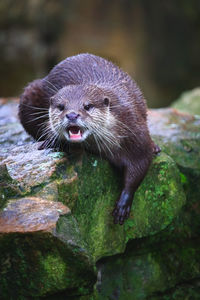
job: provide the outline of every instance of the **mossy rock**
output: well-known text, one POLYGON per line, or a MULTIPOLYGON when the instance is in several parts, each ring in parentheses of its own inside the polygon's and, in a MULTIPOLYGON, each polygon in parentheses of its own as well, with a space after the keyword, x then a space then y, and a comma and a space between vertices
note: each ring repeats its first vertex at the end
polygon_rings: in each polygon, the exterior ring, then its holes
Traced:
MULTIPOLYGON (((17 261, 24 266, 24 274, 19 270, 19 279, 13 289, 18 291, 18 297, 25 295, 26 293, 22 286, 31 284, 26 294, 31 296, 35 295, 44 296, 48 294, 60 292, 65 289, 70 291, 73 285, 73 292, 77 295, 87 293, 91 290, 91 282, 94 283, 94 270, 95 262, 100 258, 124 252, 128 240, 155 234, 165 228, 179 212, 185 201, 185 197, 182 189, 180 176, 175 164, 172 159, 163 153, 154 159, 153 163, 143 183, 136 193, 131 216, 124 226, 114 225, 111 212, 121 188, 120 182, 121 178, 110 165, 109 163, 95 156, 86 154, 72 158, 66 159, 61 153, 38 151, 36 146, 29 145, 25 149, 29 151, 34 151, 33 157, 40 157, 39 165, 44 160, 43 168, 39 170, 41 174, 38 178, 38 172, 33 172, 37 165, 27 170, 26 158, 30 162, 31 153, 25 156, 25 162, 14 162, 14 155, 8 162, 4 160, 9 167, 9 178, 15 177, 14 185, 23 187, 23 197, 43 196, 46 202, 60 200, 72 210, 72 216, 66 215, 60 216, 56 222, 56 226, 50 235, 44 232, 44 242, 40 243, 37 230, 27 237, 31 246, 35 242, 34 251, 42 252, 43 259, 33 263, 38 267, 33 270, 33 274, 29 277, 29 269, 32 264, 31 258, 27 252, 29 247, 21 248, 18 242, 15 247, 16 251, 22 251, 27 259, 25 261, 21 255, 17 261), (50 248, 50 257, 56 258, 49 264, 44 263, 49 261, 41 247, 45 247, 45 243, 50 248), (64 277, 52 277, 55 262, 59 274, 64 274, 64 277), (70 273, 62 271, 70 269, 73 264, 73 283, 69 277, 70 273), (38 278, 44 283, 42 289, 38 282, 38 278), (54 188, 53 198, 51 189, 46 188, 50 186, 54 188), (68 253, 65 259, 62 255, 63 251, 68 253), (15 170, 21 170, 21 174, 27 176, 22 176, 15 170), (37 270, 39 270, 41 277, 37 276, 37 270), (58 263, 65 260, 65 265, 58 263), (45 277, 42 270, 45 266, 45 277), (23 282, 23 276, 27 278, 23 282), (88 270, 88 263, 91 263, 88 270)), ((5 265, 5 253, 8 248, 8 254, 11 260, 15 260, 16 254, 10 243, 15 244, 15 240, 27 240, 25 233, 19 232, 13 233, 3 234, 1 254, 2 254, 2 265, 5 265)), ((4 281, 2 285, 4 294, 8 293, 12 280, 12 275, 9 267, 5 272, 4 281)), ((22 201, 19 195, 14 201, 17 205, 22 201)), ((18 150, 14 149, 12 153, 18 157, 18 150)), ((9 201, 3 208, 8 210, 9 201)), ((44 213, 47 209, 41 209, 44 213)))
POLYGON ((157 300, 166 300, 194 299, 192 298, 187 298, 186 295, 197 295, 198 285, 196 285, 196 291, 192 291, 191 285, 193 280, 199 278, 200 268, 200 259, 199 255, 200 247, 200 240, 180 242, 179 240, 175 241, 166 241, 162 244, 149 244, 148 240, 142 239, 144 240, 136 240, 129 244, 124 254, 107 259, 98 262, 99 276, 100 280, 97 282, 96 289, 98 292, 97 300, 107 300, 112 299, 127 300, 125 299, 144 300, 148 299, 157 300), (182 282, 190 283, 187 281, 191 279, 190 289, 190 293, 182 288, 182 293, 180 289, 175 292, 177 285, 182 282), (168 295, 174 296, 171 299, 168 295), (182 298, 177 296, 182 294, 182 298))
POLYGON ((163 153, 155 158, 145 179, 136 193, 132 208, 130 217, 123 226, 113 224, 111 213, 120 190, 119 177, 115 175, 115 171, 110 167, 107 162, 92 156, 85 156, 83 159, 83 166, 78 170, 79 178, 77 184, 78 196, 75 207, 71 210, 78 223, 83 236, 87 243, 90 252, 95 260, 105 256, 123 252, 129 239, 139 238, 155 234, 168 226, 179 212, 185 201, 185 196, 182 188, 180 174, 175 164, 171 158, 163 153))
POLYGON ((69 295, 76 295, 87 294, 92 291, 96 278, 92 265, 87 262, 81 254, 79 250, 71 249, 64 243, 51 235, 50 233, 39 233, 20 234, 18 233, 6 235, 0 235, 0 294, 2 300, 13 299, 40 299, 40 297, 50 294, 50 295, 67 289, 69 295))
POLYGON ((69 209, 61 203, 34 197, 26 197, 9 201, 7 205, 0 213, 0 291, 1 299, 30 299, 36 297, 40 297, 67 290, 69 295, 87 294, 92 291, 93 285, 96 280, 96 276, 93 263, 84 247, 84 242, 81 238, 76 221, 71 215, 69 209), (65 217, 65 229, 64 234, 59 229, 58 220, 65 217))
MULTIPOLYGON (((192 232, 189 220, 198 215, 197 197, 198 187, 195 187, 195 180, 198 179, 199 162, 196 156, 199 152, 199 129, 200 119, 196 116, 181 113, 173 109, 151 111, 153 118, 150 127, 152 134, 162 149, 161 155, 155 157, 147 175, 135 195, 130 217, 123 226, 113 224, 111 213, 122 187, 122 176, 106 161, 93 155, 84 153, 73 157, 68 157, 60 152, 37 150, 38 144, 31 141, 19 126, 19 132, 15 132, 17 120, 5 120, 8 136, 7 140, 0 134, 1 147, 0 152, 1 167, 3 171, 1 175, 1 208, 0 217, 4 216, 9 210, 10 201, 18 205, 27 198, 41 198, 41 203, 58 204, 69 208, 71 212, 62 214, 55 220, 53 228, 49 225, 46 230, 41 230, 44 219, 39 222, 40 229, 30 233, 26 226, 26 232, 13 231, 1 233, 1 268, 4 276, 0 276, 2 283, 1 288, 4 294, 12 298, 17 290, 15 299, 23 299, 23 297, 46 297, 62 294, 72 299, 97 299, 100 295, 97 290, 92 295, 92 287, 96 279, 95 270, 95 263, 105 257, 113 256, 113 262, 116 257, 122 257, 127 244, 135 244, 131 251, 133 255, 132 262, 138 256, 136 271, 139 270, 150 277, 132 276, 137 284, 136 290, 140 295, 151 294, 160 283, 161 290, 165 283, 169 288, 184 278, 189 278, 193 272, 187 271, 187 276, 178 277, 178 272, 172 276, 172 269, 164 275, 165 267, 162 259, 170 250, 169 246, 164 249, 163 242, 173 234, 176 238, 184 227, 190 236, 192 232), (146 239, 151 243, 151 247, 139 247, 138 241, 146 239), (13 286, 11 266, 14 265, 17 280, 13 286), (162 251, 154 256, 153 251, 160 247, 162 251), (166 283, 166 277, 173 277, 170 284, 166 283), (195 179, 191 186, 191 173, 195 179), (194 215, 188 207, 196 210, 194 215), (154 283, 154 288, 145 288, 154 283), (17 141, 22 139, 21 145, 17 145, 17 141), (31 260, 38 253, 37 260, 31 260), (189 194, 192 198, 190 207, 189 194), (186 205, 185 192, 188 198, 186 205), (187 206, 187 215, 184 211, 187 206), (31 269, 32 262, 35 267, 31 269), (143 259, 146 265, 142 265, 143 259), (140 249, 140 253, 135 250, 140 249)), ((129 262, 120 258, 118 265, 126 274, 125 264, 128 271, 129 262)), ((185 258, 181 264, 179 257, 185 257, 181 251, 174 249, 179 266, 184 265, 185 258)), ((196 261, 196 255, 197 249, 192 252, 192 243, 188 250, 189 256, 196 261)), ((29 213, 21 214, 20 224, 28 223, 31 218, 24 219, 29 213)), ((110 274, 116 270, 113 265, 107 278, 109 287, 110 274)), ((117 288, 107 297, 117 297, 117 288)), ((8 225, 16 211, 7 216, 8 225)), ((122 290, 124 280, 121 273, 119 280, 122 290)), ((47 212, 46 207, 37 212, 47 212)), ((104 291, 107 298, 106 280, 104 291)), ((187 259, 187 264, 191 265, 191 260, 187 259)), ((49 224, 52 219, 50 214, 49 224)), ((125 282, 129 282, 127 276, 125 282)))
POLYGON ((162 151, 168 154, 176 162, 181 174, 181 180, 183 185, 187 200, 181 215, 180 217, 173 226, 176 227, 179 232, 186 236, 195 236, 199 234, 200 218, 199 200, 200 188, 199 181, 200 183, 200 116, 196 115, 195 116, 187 113, 181 112, 172 108, 163 109, 151 110, 149 113, 149 125, 151 134, 156 142, 161 147, 162 151))
POLYGON ((196 88, 192 90, 185 92, 181 95, 179 99, 172 103, 171 107, 174 108, 175 108, 183 112, 188 113, 195 115, 200 115, 200 88, 196 88))

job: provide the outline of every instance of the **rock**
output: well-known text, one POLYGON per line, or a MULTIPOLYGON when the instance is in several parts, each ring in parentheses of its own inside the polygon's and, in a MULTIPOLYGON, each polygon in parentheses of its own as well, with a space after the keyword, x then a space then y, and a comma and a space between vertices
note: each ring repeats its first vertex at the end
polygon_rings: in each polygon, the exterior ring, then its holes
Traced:
POLYGON ((93 158, 92 156, 83 160, 82 169, 79 174, 79 196, 76 202, 76 206, 73 210, 74 215, 79 223, 82 233, 87 241, 91 252, 93 256, 96 260, 104 256, 116 254, 124 251, 127 243, 129 239, 144 237, 154 234, 167 227, 178 213, 185 202, 185 198, 180 181, 180 177, 175 164, 170 158, 163 153, 163 154, 155 158, 153 164, 148 173, 143 183, 136 193, 130 217, 123 226, 113 224, 113 220, 111 214, 116 199, 119 193, 119 186, 116 175, 109 167, 108 163, 93 158))
POLYGON ((13 146, 22 145, 25 143, 33 142, 32 138, 26 134, 17 117, 18 109, 18 104, 19 100, 17 99, 11 99, 7 100, 3 98, 0 98, 0 139, 1 151, 4 151, 6 155, 7 149, 9 149, 13 146))
POLYGON ((132 299, 136 300, 149 299, 158 299, 162 300, 169 299, 200 299, 198 298, 185 298, 187 294, 191 296, 198 293, 185 291, 180 298, 167 297, 169 291, 181 282, 188 282, 188 278, 192 279, 190 286, 194 280, 199 278, 200 270, 200 256, 199 258, 200 241, 192 241, 183 243, 173 242, 169 240, 162 244, 150 243, 146 240, 142 240, 138 241, 134 241, 128 245, 127 249, 123 255, 117 256, 98 262, 98 279, 96 287, 99 294, 98 300, 119 299, 132 299))
MULTIPOLYGON (((155 157, 147 175, 136 193, 130 217, 123 226, 113 224, 111 213, 116 199, 119 194, 121 177, 107 162, 95 156, 84 153, 77 153, 69 157, 63 153, 50 150, 38 150, 39 143, 34 142, 23 130, 14 112, 12 116, 11 109, 16 113, 16 104, 9 102, 0 107, 0 112, 4 117, 0 137, 1 148, 0 153, 0 224, 2 224, 0 250, 1 264, 4 276, 0 276, 0 294, 4 294, 4 299, 15 297, 39 297, 64 291, 70 295, 87 297, 91 292, 95 279, 96 262, 106 256, 111 256, 125 252, 128 241, 148 238, 154 247, 156 243, 162 242, 160 236, 170 234, 175 222, 184 211, 185 193, 182 186, 187 175, 184 169, 200 168, 193 152, 198 153, 199 137, 197 128, 199 124, 199 118, 194 116, 181 114, 172 109, 152 110, 149 115, 151 132, 163 150, 159 156, 155 157), (187 151, 188 147, 180 146, 192 138, 192 151, 187 151), (17 279, 13 285, 11 268, 14 264, 17 279), (188 153, 192 155, 194 161, 190 161, 188 153), (174 125, 169 125, 172 119, 174 125), (154 240, 155 235, 160 237, 154 240)), ((109 273, 105 272, 108 276, 103 278, 102 285, 109 279, 109 273)), ((105 290, 103 286, 99 284, 99 289, 105 290)), ((102 296, 96 291, 97 298, 102 296)))
POLYGON ((20 199, 9 201, 7 206, 3 210, 0 214, 0 233, 5 233, 20 232, 22 233, 27 232, 44 231, 51 232, 55 227, 60 215, 66 214, 70 212, 70 209, 59 202, 49 201, 34 197, 26 197, 20 199))
POLYGON ((168 109, 163 109, 151 110, 149 113, 149 126, 151 134, 156 142, 161 146, 162 150, 172 157, 176 162, 179 167, 186 168, 193 168, 199 171, 200 167, 200 162, 199 158, 200 150, 200 134, 199 130, 200 122, 200 117, 180 112, 175 109, 170 108, 168 109))
POLYGON ((195 89, 183 93, 178 100, 177 100, 171 105, 173 109, 174 108, 177 109, 183 112, 188 113, 195 115, 200 115, 200 88, 195 88, 195 89))
POLYGON ((186 299, 199 300, 200 290, 200 282, 198 279, 194 279, 187 283, 185 283, 178 285, 174 288, 170 289, 165 296, 163 295, 155 295, 149 298, 149 300, 157 300, 174 299, 179 300, 186 299), (169 298, 166 298, 167 297, 169 298))
POLYGON ((85 250, 79 246, 81 245, 80 234, 75 219, 71 216, 69 208, 59 202, 51 201, 33 197, 25 197, 23 198, 10 200, 7 205, 0 213, 0 261, 1 265, 0 290, 1 299, 20 299, 21 297, 40 296, 57 292, 67 288, 77 294, 87 292, 92 289, 95 280, 95 274, 90 260, 85 250), (61 215, 65 218, 66 229, 64 237, 56 225, 61 215))
POLYGON ((123 254, 110 258, 99 260, 97 264, 98 268, 98 279, 96 287, 99 296, 98 299, 145 299, 158 300, 173 299, 177 300, 182 299, 198 299, 199 295, 199 290, 200 260, 199 256, 200 246, 199 232, 200 220, 199 189, 200 175, 200 117, 180 112, 175 109, 170 108, 168 109, 158 109, 149 111, 149 125, 151 134, 162 150, 173 158, 180 171, 181 179, 186 196, 186 205, 183 206, 180 212, 165 229, 155 234, 144 239, 136 239, 130 242, 126 250, 123 254))
POLYGON ((163 153, 154 159, 153 165, 150 169, 142 185, 137 191, 132 209, 132 215, 124 227, 114 225, 111 213, 120 191, 119 179, 107 161, 102 160, 95 156, 83 154, 68 158, 61 152, 53 152, 50 150, 37 150, 39 143, 24 143, 24 145, 10 147, 9 152, 4 152, 0 154, 2 167, 6 167, 12 182, 15 182, 15 188, 19 190, 19 196, 31 194, 55 201, 59 200, 69 206, 78 222, 84 237, 95 260, 103 256, 119 253, 124 251, 127 241, 132 238, 143 237, 158 232, 163 229, 169 224, 185 202, 185 197, 182 188, 179 173, 173 160, 163 153))
POLYGON ((151 110, 149 114, 149 123, 150 131, 154 139, 159 144, 163 151, 172 157, 176 163, 181 173, 181 179, 183 184, 187 199, 184 216, 182 214, 182 221, 179 219, 179 231, 182 223, 185 233, 188 231, 187 235, 191 236, 192 235, 198 234, 200 223, 200 206, 199 202, 200 186, 197 182, 200 182, 200 132, 200 116, 181 112, 172 108, 167 109, 151 110), (185 221, 187 224, 187 231, 185 221))
POLYGON ((50 151, 38 151, 37 146, 24 131, 17 118, 17 103, 9 102, 0 107, 1 122, 2 122, 0 138, 1 147, 0 152, 0 208, 0 292, 0 299, 17 299, 43 296, 67 289, 69 294, 86 294, 91 290, 96 279, 94 267, 79 230, 77 222, 66 205, 58 201, 59 186, 56 182, 60 176, 67 186, 78 176, 72 172, 67 175, 64 154, 50 151))

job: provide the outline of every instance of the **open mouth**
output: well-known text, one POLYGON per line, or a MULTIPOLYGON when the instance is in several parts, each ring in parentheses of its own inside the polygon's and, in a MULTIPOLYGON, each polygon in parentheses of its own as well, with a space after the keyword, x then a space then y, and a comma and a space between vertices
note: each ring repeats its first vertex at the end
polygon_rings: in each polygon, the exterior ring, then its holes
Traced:
POLYGON ((81 128, 78 126, 71 126, 67 128, 68 136, 69 134, 69 139, 72 141, 78 141, 82 139, 83 132, 81 128))

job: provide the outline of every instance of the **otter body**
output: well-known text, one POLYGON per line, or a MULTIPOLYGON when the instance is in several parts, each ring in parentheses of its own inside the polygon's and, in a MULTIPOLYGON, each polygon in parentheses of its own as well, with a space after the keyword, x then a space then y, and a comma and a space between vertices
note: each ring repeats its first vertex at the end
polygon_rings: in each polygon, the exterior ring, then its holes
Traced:
POLYGON ((19 116, 22 124, 27 132, 37 140, 44 140, 41 148, 56 147, 63 145, 79 145, 92 153, 99 154, 108 160, 114 165, 123 171, 124 175, 124 184, 123 189, 116 203, 113 213, 115 223, 123 224, 125 220, 129 215, 135 191, 143 180, 152 160, 153 154, 159 152, 159 147, 157 147, 151 139, 147 126, 146 113, 147 110, 145 101, 139 88, 129 75, 124 72, 112 63, 100 57, 89 54, 80 54, 66 59, 55 66, 45 78, 36 80, 29 84, 25 89, 20 99, 19 112, 19 116))

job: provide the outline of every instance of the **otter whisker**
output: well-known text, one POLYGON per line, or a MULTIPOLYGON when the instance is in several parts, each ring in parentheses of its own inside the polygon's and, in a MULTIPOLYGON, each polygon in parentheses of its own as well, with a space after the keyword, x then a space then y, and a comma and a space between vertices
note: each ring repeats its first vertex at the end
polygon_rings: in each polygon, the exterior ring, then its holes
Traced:
POLYGON ((41 114, 49 116, 49 112, 48 111, 44 112, 42 111, 38 111, 40 112, 31 113, 33 114, 28 113, 29 116, 40 115, 41 114))
POLYGON ((101 148, 100 144, 98 140, 98 136, 97 135, 93 135, 94 138, 99 152, 100 155, 101 153, 101 148))
MULTIPOLYGON (((49 134, 49 128, 47 123, 46 125, 46 129, 44 126, 41 126, 39 130, 38 131, 37 135, 36 136, 36 140, 39 141, 41 140, 49 134), (40 131, 42 131, 42 134, 40 134, 40 131), (40 135, 39 137, 38 139, 38 135, 40 135), (42 128, 44 127, 45 129, 42 128)), ((46 123, 42 124, 45 125, 45 124, 46 123)))
MULTIPOLYGON (((104 137, 101 133, 100 135, 100 130, 94 130, 94 126, 93 128, 94 132, 94 136, 97 136, 103 145, 104 146, 104 151, 106 151, 105 149, 107 149, 111 155, 112 157, 113 155, 113 153, 107 142, 111 143, 110 142, 110 140, 104 138, 104 137)), ((111 144, 112 146, 112 143, 111 144)))
POLYGON ((111 154, 112 158, 114 154, 113 153, 111 149, 105 141, 104 143, 104 140, 100 138, 101 141, 103 145, 105 153, 107 148, 108 152, 111 154))
POLYGON ((95 133, 101 136, 101 140, 105 140, 106 141, 111 145, 120 147, 120 145, 117 139, 115 138, 117 137, 110 132, 108 133, 107 129, 104 129, 104 127, 101 127, 101 128, 93 126, 93 130, 95 130, 95 133))
POLYGON ((23 103, 20 103, 20 106, 25 106, 29 108, 37 109, 41 111, 49 111, 49 108, 44 108, 33 106, 28 105, 23 103))
POLYGON ((98 134, 96 130, 95 134, 98 135, 102 142, 104 142, 104 145, 106 142, 106 146, 108 143, 111 147, 114 143, 114 141, 106 136, 104 135, 98 134))
MULTIPOLYGON (((52 88, 48 87, 50 91, 52 91, 55 95, 59 90, 59 89, 49 81, 45 78, 44 79, 48 84, 52 84, 50 85, 55 89, 50 89, 52 88)), ((59 96, 61 99, 61 100, 65 100, 64 99, 60 93, 59 96)))
MULTIPOLYGON (((46 148, 50 148, 51 146, 53 147, 57 146, 56 145, 55 141, 56 142, 58 138, 58 134, 56 134, 51 131, 47 132, 49 133, 42 134, 45 135, 46 144, 45 146, 46 148)), ((36 141, 41 141, 39 140, 43 137, 41 135, 40 138, 36 141)))
MULTIPOLYGON (((47 84, 49 84, 54 88, 52 89, 51 90, 51 91, 56 92, 60 91, 59 90, 57 87, 45 78, 43 79, 46 83, 47 81, 47 84)), ((48 88, 50 89, 49 86, 48 88)))
POLYGON ((117 121, 118 124, 115 124, 121 128, 121 129, 125 129, 132 133, 136 138, 136 134, 132 131, 134 130, 132 130, 127 126, 129 125, 127 125, 122 122, 118 120, 117 121))
MULTIPOLYGON (((45 115, 43 115, 32 119, 26 122, 29 123, 34 122, 34 121, 45 118, 45 115)), ((47 114, 47 116, 48 116, 48 115, 47 114)))

